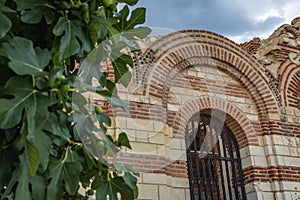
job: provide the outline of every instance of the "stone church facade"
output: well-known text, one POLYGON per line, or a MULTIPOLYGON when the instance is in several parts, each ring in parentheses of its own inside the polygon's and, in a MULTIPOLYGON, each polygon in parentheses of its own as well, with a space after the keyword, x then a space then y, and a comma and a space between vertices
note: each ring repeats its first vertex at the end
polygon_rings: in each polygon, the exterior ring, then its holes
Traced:
MULTIPOLYGON (((120 97, 127 102, 131 111, 129 115, 118 109, 112 110, 105 101, 96 101, 112 118, 114 122, 109 132, 116 134, 125 131, 130 138, 132 150, 126 149, 119 156, 120 161, 130 164, 141 173, 139 180, 139 199, 181 200, 196 199, 264 199, 293 200, 300 199, 300 34, 300 18, 296 18, 289 24, 282 25, 268 38, 264 40, 257 38, 239 45, 220 35, 207 31, 189 30, 176 32, 156 37, 151 37, 142 42, 137 42, 139 50, 130 53, 134 60, 134 65, 131 69, 133 78, 128 88, 118 87, 120 97)), ((108 73, 113 70, 108 66, 108 73)))

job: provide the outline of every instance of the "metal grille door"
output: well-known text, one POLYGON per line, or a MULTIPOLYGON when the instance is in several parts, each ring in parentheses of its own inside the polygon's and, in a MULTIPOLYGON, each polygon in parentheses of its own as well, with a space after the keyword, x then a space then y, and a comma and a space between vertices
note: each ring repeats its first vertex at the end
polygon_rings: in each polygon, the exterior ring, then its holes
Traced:
POLYGON ((213 118, 209 115, 195 115, 189 122, 186 128, 186 139, 187 151, 188 173, 189 177, 191 200, 227 200, 242 200, 246 199, 239 150, 238 145, 234 136, 227 126, 220 120, 216 118, 213 118))

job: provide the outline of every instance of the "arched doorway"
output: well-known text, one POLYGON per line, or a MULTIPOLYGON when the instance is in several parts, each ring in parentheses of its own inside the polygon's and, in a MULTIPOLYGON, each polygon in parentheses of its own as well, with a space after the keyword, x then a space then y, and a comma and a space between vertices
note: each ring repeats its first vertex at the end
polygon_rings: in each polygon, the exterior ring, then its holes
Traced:
POLYGON ((246 195, 243 178, 239 148, 236 140, 233 134, 223 121, 215 117, 205 114, 206 115, 195 114, 190 120, 186 127, 186 135, 187 155, 188 171, 191 200, 198 200, 202 199, 207 200, 227 200, 225 199, 235 200, 246 199, 246 195))

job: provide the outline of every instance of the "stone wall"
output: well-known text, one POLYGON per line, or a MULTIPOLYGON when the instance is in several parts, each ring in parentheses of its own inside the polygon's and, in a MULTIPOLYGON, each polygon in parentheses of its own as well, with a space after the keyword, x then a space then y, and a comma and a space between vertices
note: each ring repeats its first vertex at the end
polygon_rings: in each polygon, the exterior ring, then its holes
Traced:
POLYGON ((133 79, 128 88, 119 87, 119 96, 128 103, 131 113, 127 114, 120 109, 112 110, 105 101, 99 99, 95 102, 102 106, 115 122, 109 131, 116 135, 121 132, 126 132, 131 140, 132 150, 126 149, 119 154, 119 160, 125 163, 129 163, 141 173, 139 181, 139 199, 190 199, 186 159, 185 128, 190 118, 197 113, 207 113, 213 115, 225 113, 224 121, 236 137, 240 150, 245 186, 248 199, 281 199, 290 200, 300 199, 300 67, 298 58, 300 54, 300 34, 297 20, 290 25, 284 25, 279 28, 266 40, 257 39, 241 45, 236 44, 228 39, 211 32, 194 30, 180 31, 161 36, 137 43, 141 51, 128 53, 134 58, 134 65, 132 69, 133 79))

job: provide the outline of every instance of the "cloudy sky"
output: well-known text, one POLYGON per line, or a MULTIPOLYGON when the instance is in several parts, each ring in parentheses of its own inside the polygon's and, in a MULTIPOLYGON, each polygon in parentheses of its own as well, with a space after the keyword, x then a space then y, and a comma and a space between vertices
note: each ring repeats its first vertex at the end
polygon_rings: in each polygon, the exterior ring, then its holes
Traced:
POLYGON ((138 7, 147 7, 147 13, 146 26, 160 28, 168 30, 197 29, 203 29, 212 31, 223 35, 239 43, 242 42, 247 41, 257 36, 263 39, 270 35, 277 27, 285 23, 290 23, 291 20, 297 16, 300 16, 300 0, 139 0, 138 7))

